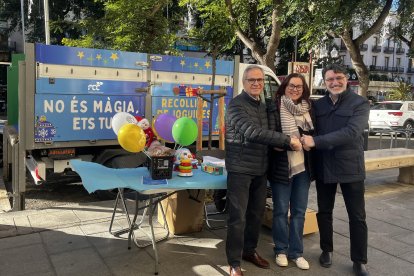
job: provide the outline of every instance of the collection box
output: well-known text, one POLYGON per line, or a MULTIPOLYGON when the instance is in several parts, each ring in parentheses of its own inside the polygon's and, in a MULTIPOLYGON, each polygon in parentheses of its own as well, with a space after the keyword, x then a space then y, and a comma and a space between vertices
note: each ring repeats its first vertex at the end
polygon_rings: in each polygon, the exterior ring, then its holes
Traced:
POLYGON ((173 165, 173 160, 174 156, 152 156, 151 158, 147 158, 147 166, 151 176, 153 180, 166 179, 171 179, 172 177, 173 165))

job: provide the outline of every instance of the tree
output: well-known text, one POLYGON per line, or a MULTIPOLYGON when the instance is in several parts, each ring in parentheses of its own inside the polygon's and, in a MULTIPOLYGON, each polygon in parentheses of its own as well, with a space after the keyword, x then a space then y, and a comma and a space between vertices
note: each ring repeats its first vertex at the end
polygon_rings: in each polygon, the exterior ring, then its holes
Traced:
MULTIPOLYGON (((207 3, 203 1, 197 4, 197 8, 200 13, 201 25, 190 30, 189 36, 193 39, 195 43, 201 46, 211 54, 212 58, 212 76, 211 89, 214 90, 215 83, 216 63, 217 57, 233 46, 235 42, 235 33, 232 25, 228 23, 228 19, 225 8, 222 2, 215 2, 207 3)), ((208 149, 211 150, 212 132, 212 116, 209 116, 209 130, 208 149)), ((209 100, 207 100, 210 104, 210 114, 213 114, 214 103, 215 95, 211 94, 209 100)), ((192 1, 182 1, 188 4, 192 1)))
MULTIPOLYGON (((80 36, 82 32, 81 25, 81 21, 84 16, 93 19, 98 18, 102 16, 102 2, 93 0, 49 0, 49 13, 51 40, 52 44, 61 44, 62 38, 67 37, 76 38, 80 36)), ((24 5, 25 28, 26 38, 26 42, 45 42, 43 1, 23 1, 24 5)), ((6 33, 8 36, 11 32, 22 30, 21 15, 21 10, 20 1, 12 0, 3 0, 0 4, 0 18, 10 23, 6 33)))
POLYGON ((414 1, 410 0, 398 0, 398 7, 396 12, 398 19, 396 23, 395 30, 396 36, 409 47, 408 55, 410 58, 414 58, 414 1))
MULTIPOLYGON (((282 15, 288 11, 288 5, 284 4, 291 1, 275 0, 253 1, 233 0, 225 0, 230 20, 235 25, 237 35, 247 48, 251 50, 253 56, 260 64, 265 65, 272 69, 272 70, 276 72, 275 63, 276 52, 280 43, 283 20, 282 15)), ((295 6, 291 6, 293 10, 295 6)))
POLYGON ((152 0, 112 0, 104 2, 104 11, 105 15, 99 20, 93 20, 85 19, 83 23, 87 34, 76 40, 65 39, 63 44, 71 46, 95 47, 116 49, 127 51, 137 51, 155 53, 164 53, 167 51, 173 51, 172 45, 175 39, 176 27, 177 14, 168 15, 168 19, 164 10, 172 5, 175 9, 172 11, 179 11, 176 1, 163 0, 156 2, 152 0))
POLYGON ((409 101, 413 100, 412 88, 411 84, 409 84, 404 82, 400 82, 396 88, 391 91, 388 95, 388 99, 391 100, 396 100, 409 101))
POLYGON ((307 49, 320 44, 324 36, 341 38, 350 54, 353 66, 358 76, 360 85, 359 93, 366 97, 369 84, 369 73, 360 53, 360 46, 371 36, 379 31, 388 15, 392 5, 393 0, 364 0, 366 1, 354 0, 343 1, 335 0, 310 0, 302 2, 303 9, 309 9, 298 22, 295 27, 307 26, 302 39, 306 42, 307 49))

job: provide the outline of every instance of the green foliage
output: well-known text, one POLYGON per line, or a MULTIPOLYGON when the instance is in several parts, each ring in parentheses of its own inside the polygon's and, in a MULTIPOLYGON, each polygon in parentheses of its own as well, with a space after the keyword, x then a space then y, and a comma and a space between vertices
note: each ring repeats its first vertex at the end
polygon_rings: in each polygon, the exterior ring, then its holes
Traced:
POLYGON ((166 0, 156 2, 151 0, 141 0, 137 1, 125 0, 112 0, 104 2, 104 10, 105 14, 100 20, 88 19, 84 21, 85 28, 89 31, 87 34, 76 40, 64 40, 65 45, 91 47, 99 47, 129 51, 138 51, 164 54, 167 51, 171 52, 173 50, 172 46, 175 40, 175 25, 170 23, 176 19, 175 14, 171 15, 171 20, 164 15, 164 10, 170 3, 166 0))
POLYGON ((402 82, 401 81, 398 85, 398 87, 392 90, 388 95, 388 99, 391 100, 396 100, 409 101, 413 100, 412 85, 408 83, 402 82))
MULTIPOLYGON (((200 24, 191 30, 188 35, 196 44, 202 47, 212 55, 216 57, 228 50, 232 48, 236 40, 236 36, 234 27, 228 19, 228 14, 223 1, 215 1, 208 3, 202 1, 197 4, 196 8, 199 15, 200 24)), ((183 5, 188 1, 181 1, 183 5)))
MULTIPOLYGON (((65 37, 72 38, 77 38, 82 33, 81 22, 81 17, 87 17, 96 19, 103 15, 102 10, 103 6, 101 2, 93 0, 49 0, 49 10, 50 32, 51 40, 52 44, 61 44, 61 40, 65 37)), ((44 16, 43 1, 34 1, 30 7, 28 5, 29 1, 23 1, 24 5, 25 26, 26 42, 45 42, 44 21, 44 16)), ((2 0, 0 3, 0 18, 9 22, 10 27, 6 30, 6 34, 21 30, 22 26, 21 19, 21 10, 20 1, 14 0, 2 0)))

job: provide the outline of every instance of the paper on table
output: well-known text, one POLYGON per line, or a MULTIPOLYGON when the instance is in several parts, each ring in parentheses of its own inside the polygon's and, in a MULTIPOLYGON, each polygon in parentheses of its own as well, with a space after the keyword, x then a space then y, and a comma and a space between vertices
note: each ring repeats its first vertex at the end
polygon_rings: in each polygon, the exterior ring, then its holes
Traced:
POLYGON ((167 179, 163 179, 155 180, 153 179, 149 176, 143 176, 143 181, 141 182, 145 185, 166 185, 168 184, 168 180, 167 179))
POLYGON ((210 156, 203 156, 203 163, 208 163, 218 166, 224 167, 225 165, 225 160, 210 156))

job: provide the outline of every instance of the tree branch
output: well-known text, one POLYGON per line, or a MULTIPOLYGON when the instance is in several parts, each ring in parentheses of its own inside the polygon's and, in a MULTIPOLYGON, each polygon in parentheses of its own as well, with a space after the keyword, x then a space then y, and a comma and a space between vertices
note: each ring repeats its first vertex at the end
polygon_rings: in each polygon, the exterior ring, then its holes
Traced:
POLYGON ((253 42, 248 36, 241 28, 237 21, 237 19, 235 15, 234 16, 234 12, 231 0, 225 0, 225 3, 227 8, 229 12, 229 18, 232 24, 234 24, 236 28, 236 33, 237 35, 240 39, 248 48, 252 49, 253 47, 253 42))
POLYGON ((365 33, 361 33, 361 35, 355 39, 354 38, 355 44, 359 46, 363 43, 376 32, 380 30, 386 17, 387 17, 391 8, 393 0, 387 0, 378 18, 377 19, 365 33))

